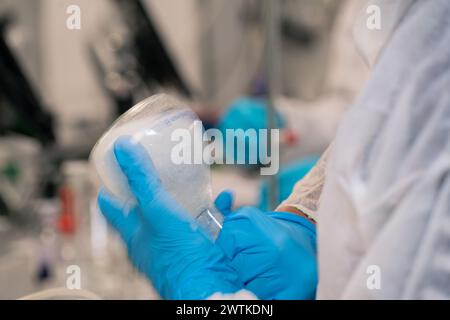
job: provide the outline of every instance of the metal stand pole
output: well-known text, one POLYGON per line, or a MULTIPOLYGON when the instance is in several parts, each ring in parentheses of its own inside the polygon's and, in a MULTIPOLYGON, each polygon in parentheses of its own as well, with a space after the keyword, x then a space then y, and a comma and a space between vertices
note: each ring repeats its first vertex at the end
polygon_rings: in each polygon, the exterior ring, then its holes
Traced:
POLYGON ((213 105, 216 97, 216 79, 214 61, 214 30, 211 29, 214 23, 211 19, 213 11, 214 3, 210 0, 199 0, 199 4, 201 11, 202 23, 200 44, 201 42, 201 51, 202 63, 201 67, 202 71, 202 85, 204 90, 203 101, 206 105, 210 106, 213 105))
MULTIPOLYGON (((267 117, 267 122, 269 131, 277 127, 276 119, 276 115, 274 103, 276 97, 279 92, 280 79, 279 54, 281 50, 280 43, 280 0, 265 0, 266 8, 266 61, 266 75, 268 90, 267 104, 268 108, 267 117)), ((269 177, 268 200, 268 206, 269 210, 273 210, 278 204, 278 191, 277 174, 269 177)), ((271 136, 269 133, 268 138, 268 146, 270 154, 272 154, 272 150, 270 150, 271 142, 271 136)))

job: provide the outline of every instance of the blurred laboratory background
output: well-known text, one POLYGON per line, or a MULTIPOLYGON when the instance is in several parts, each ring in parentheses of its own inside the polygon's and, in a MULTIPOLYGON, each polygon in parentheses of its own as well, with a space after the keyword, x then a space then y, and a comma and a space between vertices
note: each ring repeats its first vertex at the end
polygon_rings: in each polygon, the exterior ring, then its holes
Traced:
POLYGON ((0 299, 16 299, 42 290, 67 287, 73 265, 80 267, 82 288, 104 299, 158 299, 150 284, 133 269, 117 236, 109 230, 96 205, 97 179, 89 163, 89 153, 97 140, 116 118, 141 100, 155 93, 165 92, 178 97, 194 109, 207 128, 253 128, 276 127, 281 129, 280 172, 274 177, 262 177, 254 166, 215 165, 212 169, 212 188, 215 195, 225 189, 232 189, 237 196, 235 206, 253 205, 266 209, 274 207, 288 196, 295 182, 307 173, 333 138, 340 118, 364 84, 368 71, 353 44, 352 29, 354 17, 361 9, 363 1, 355 0, 69 0, 0 0, 0 299))

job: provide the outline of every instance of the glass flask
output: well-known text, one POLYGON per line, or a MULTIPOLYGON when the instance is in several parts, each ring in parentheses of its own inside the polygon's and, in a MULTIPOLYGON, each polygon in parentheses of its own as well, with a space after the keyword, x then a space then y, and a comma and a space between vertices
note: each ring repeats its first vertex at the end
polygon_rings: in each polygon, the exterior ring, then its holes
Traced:
POLYGON ((171 134, 177 129, 183 129, 188 131, 194 140, 194 122, 199 121, 195 113, 188 107, 177 100, 165 94, 159 94, 150 97, 137 104, 117 119, 98 141, 91 152, 90 159, 96 170, 100 180, 108 191, 122 201, 128 203, 137 203, 129 188, 128 183, 118 164, 113 151, 113 146, 118 137, 129 136, 134 143, 140 143, 146 150, 152 160, 163 186, 174 198, 181 205, 194 217, 198 225, 215 240, 222 226, 223 215, 214 207, 210 182, 210 166, 203 161, 199 164, 188 163, 176 164, 171 157, 173 147, 181 142, 171 139, 171 134))

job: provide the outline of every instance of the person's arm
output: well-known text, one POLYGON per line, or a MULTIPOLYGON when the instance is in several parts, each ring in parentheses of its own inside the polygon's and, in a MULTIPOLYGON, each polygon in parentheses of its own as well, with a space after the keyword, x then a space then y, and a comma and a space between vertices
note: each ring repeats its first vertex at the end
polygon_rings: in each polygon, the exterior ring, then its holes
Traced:
POLYGON ((315 223, 317 219, 317 214, 320 203, 320 198, 325 180, 326 174, 326 169, 329 156, 333 147, 333 142, 322 155, 318 162, 305 177, 296 184, 290 196, 280 204, 276 211, 289 212, 302 216, 315 223))

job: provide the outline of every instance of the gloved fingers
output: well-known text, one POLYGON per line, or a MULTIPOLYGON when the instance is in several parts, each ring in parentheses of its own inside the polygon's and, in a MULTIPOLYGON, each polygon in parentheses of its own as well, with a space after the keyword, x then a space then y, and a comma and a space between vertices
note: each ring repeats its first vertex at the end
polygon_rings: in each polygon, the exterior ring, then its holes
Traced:
POLYGON ((255 248, 255 245, 258 245, 262 239, 258 237, 259 231, 254 228, 251 220, 245 217, 239 216, 239 211, 237 211, 224 220, 223 226, 216 240, 215 244, 219 246, 225 254, 229 260, 234 260, 242 252, 255 248))
POLYGON ((267 249, 277 251, 273 244, 275 238, 280 239, 284 232, 272 219, 257 209, 252 207, 243 207, 232 214, 225 220, 221 231, 216 241, 216 243, 226 255, 228 259, 233 260, 241 255, 242 252, 259 254, 258 250, 263 246, 267 249))
POLYGON ((229 231, 232 227, 233 226, 226 226, 225 223, 224 224, 215 242, 215 243, 222 251, 229 260, 231 260, 235 257, 236 253, 236 239, 234 233, 229 231))
POLYGON ((225 216, 228 216, 231 212, 233 204, 234 196, 232 191, 230 190, 225 190, 220 193, 217 197, 215 201, 215 205, 218 210, 225 216))
POLYGON ((247 229, 245 225, 235 225, 233 224, 231 229, 222 230, 217 239, 215 244, 222 250, 229 261, 230 265, 238 272, 240 278, 245 285, 260 275, 267 269, 267 265, 274 262, 272 260, 266 261, 266 258, 272 256, 269 251, 266 250, 267 243, 257 235, 252 233, 252 230, 247 229))
POLYGON ((136 231, 139 225, 139 219, 136 211, 126 207, 125 205, 111 195, 103 188, 99 193, 97 201, 100 209, 102 213, 113 228, 118 231, 124 241, 128 244, 131 238, 136 231))
POLYGON ((165 192, 152 161, 144 147, 138 143, 133 143, 130 137, 119 137, 114 145, 114 150, 115 156, 121 168, 128 180, 129 185, 139 204, 145 208, 145 205, 154 201, 159 201, 164 199, 167 197, 161 197, 161 192, 165 192))
POLYGON ((143 215, 152 225, 157 230, 163 228, 168 224, 172 224, 176 221, 190 222, 191 217, 164 188, 151 159, 144 147, 138 143, 133 143, 129 137, 119 137, 114 145, 114 152, 117 160, 122 170, 126 176, 130 187, 140 206, 143 215))

